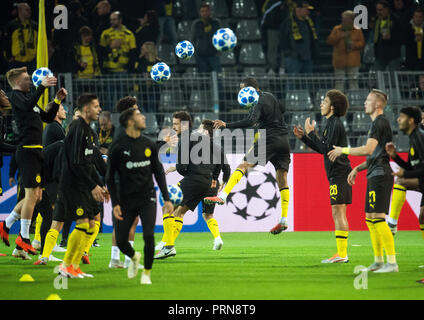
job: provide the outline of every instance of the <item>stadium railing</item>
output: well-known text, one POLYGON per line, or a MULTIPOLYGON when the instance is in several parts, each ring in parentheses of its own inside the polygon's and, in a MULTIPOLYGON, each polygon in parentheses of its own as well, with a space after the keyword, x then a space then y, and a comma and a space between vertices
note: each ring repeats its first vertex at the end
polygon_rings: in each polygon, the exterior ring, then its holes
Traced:
MULTIPOLYGON (((405 105, 423 105, 424 89, 424 74, 417 72, 376 72, 360 73, 356 79, 339 79, 332 73, 325 74, 269 75, 264 74, 252 75, 248 72, 240 73, 226 69, 220 73, 198 73, 193 68, 191 72, 173 74, 170 80, 158 85, 142 74, 108 75, 93 79, 80 79, 70 73, 58 74, 58 86, 68 89, 69 95, 65 104, 68 108, 68 118, 72 117, 72 110, 78 95, 84 92, 95 92, 99 97, 102 109, 116 113, 116 103, 122 96, 131 95, 137 97, 139 105, 147 115, 147 126, 146 133, 156 137, 161 129, 172 126, 172 113, 177 110, 187 110, 192 114, 195 128, 204 119, 221 119, 227 122, 239 120, 247 116, 248 110, 241 108, 236 100, 241 80, 247 76, 253 76, 258 80, 261 90, 272 92, 286 107, 285 120, 289 127, 290 143, 294 152, 308 152, 309 150, 296 140, 291 132, 293 123, 303 125, 307 116, 317 121, 318 131, 326 124, 320 113, 320 103, 325 96, 326 91, 335 87, 346 86, 345 92, 350 100, 350 109, 344 118, 350 145, 355 146, 363 140, 368 131, 370 120, 363 113, 363 105, 370 88, 376 88, 386 91, 389 96, 389 104, 385 111, 390 120, 395 135, 394 140, 405 141, 398 132, 396 120, 399 109, 405 105), (346 87, 353 83, 353 88, 346 87)), ((3 75, 0 79, 0 88, 9 88, 3 75)), ((113 122, 117 122, 118 116, 113 114, 113 122)), ((8 129, 12 128, 11 122, 8 118, 8 129)), ((50 94, 55 94, 51 89, 50 94)))

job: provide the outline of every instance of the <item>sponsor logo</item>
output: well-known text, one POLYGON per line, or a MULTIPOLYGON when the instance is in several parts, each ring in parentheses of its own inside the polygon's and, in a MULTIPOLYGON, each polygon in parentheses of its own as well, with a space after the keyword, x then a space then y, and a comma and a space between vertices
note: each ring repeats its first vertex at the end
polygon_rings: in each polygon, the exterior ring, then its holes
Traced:
POLYGON ((147 161, 135 162, 129 161, 126 163, 126 167, 131 170, 132 169, 143 167, 150 165, 150 160, 145 160, 147 161))
POLYGON ((93 149, 90 149, 86 148, 84 154, 86 155, 84 156, 92 155, 94 153, 93 149))

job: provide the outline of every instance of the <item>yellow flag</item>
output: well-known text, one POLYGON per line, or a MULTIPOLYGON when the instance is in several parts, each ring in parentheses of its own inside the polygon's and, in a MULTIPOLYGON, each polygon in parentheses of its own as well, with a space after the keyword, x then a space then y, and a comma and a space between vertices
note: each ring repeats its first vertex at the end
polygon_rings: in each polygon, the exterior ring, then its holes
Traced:
MULTIPOLYGON (((46 29, 45 16, 45 0, 39 0, 39 13, 38 26, 37 57, 37 61, 36 68, 44 67, 48 68, 48 50, 46 29)), ((44 110, 48 102, 48 90, 45 90, 44 94, 40 98, 38 102, 39 107, 40 107, 44 110)))

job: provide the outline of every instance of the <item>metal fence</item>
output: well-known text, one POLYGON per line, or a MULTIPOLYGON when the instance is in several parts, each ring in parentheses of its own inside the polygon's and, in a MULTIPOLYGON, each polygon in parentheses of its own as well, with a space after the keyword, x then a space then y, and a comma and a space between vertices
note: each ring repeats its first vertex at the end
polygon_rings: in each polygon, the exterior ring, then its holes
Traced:
MULTIPOLYGON (((407 138, 397 132, 396 118, 400 108, 405 105, 424 105, 424 75, 417 72, 380 72, 360 73, 357 77, 350 79, 336 78, 334 74, 270 75, 258 73, 252 68, 239 73, 231 69, 225 69, 220 73, 198 73, 195 68, 188 68, 185 73, 172 75, 171 79, 162 84, 155 83, 149 78, 139 74, 108 75, 93 79, 80 79, 70 74, 58 74, 58 86, 67 88, 69 95, 65 105, 72 110, 78 96, 84 92, 93 92, 98 95, 103 109, 116 113, 116 104, 119 98, 128 95, 135 96, 147 117, 147 126, 146 133, 155 137, 161 129, 172 125, 172 113, 177 110, 187 110, 192 114, 195 126, 199 125, 203 119, 221 119, 227 122, 239 120, 247 115, 247 111, 238 105, 237 96, 241 80, 247 76, 253 76, 258 80, 261 90, 271 92, 286 105, 285 122, 291 126, 295 124, 303 125, 307 116, 317 121, 319 130, 326 124, 320 113, 320 104, 328 90, 337 87, 343 89, 349 98, 350 108, 344 120, 351 147, 363 143, 370 124, 370 118, 363 113, 363 104, 371 88, 376 88, 386 91, 389 96, 389 104, 385 112, 391 121, 396 140, 401 148, 407 148, 408 143, 407 138)), ((290 132, 290 139, 293 150, 300 152, 308 151, 290 132)), ((8 88, 5 78, 0 76, 0 88, 8 88)), ((113 114, 113 121, 117 123, 118 115, 113 114)), ((51 89, 49 94, 53 97, 54 93, 51 89)))

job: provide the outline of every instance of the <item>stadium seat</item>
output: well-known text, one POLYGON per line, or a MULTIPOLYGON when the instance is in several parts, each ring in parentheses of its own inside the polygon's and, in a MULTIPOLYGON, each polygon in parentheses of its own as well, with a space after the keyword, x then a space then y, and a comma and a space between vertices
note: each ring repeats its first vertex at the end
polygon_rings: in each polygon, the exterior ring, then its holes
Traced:
MULTIPOLYGON (((264 76, 266 73, 266 69, 261 67, 247 67, 243 69, 243 75, 248 76, 264 76)), ((261 86, 263 81, 263 79, 261 82, 261 86)))
POLYGON ((164 90, 161 92, 159 104, 159 111, 164 112, 174 111, 181 108, 185 105, 185 100, 184 102, 183 94, 181 89, 167 89, 169 90, 164 90))
POLYGON ((369 129, 371 124, 371 120, 369 116, 370 115, 366 115, 363 111, 362 111, 353 112, 353 114, 351 128, 352 131, 355 135, 355 133, 359 133, 368 132, 369 129))
POLYGON ((400 133, 395 137, 394 136, 395 146, 397 151, 400 152, 409 152, 410 143, 409 142, 409 138, 406 134, 400 133))
POLYGON ((209 0, 208 2, 211 8, 213 16, 219 18, 228 18, 229 16, 229 11, 228 9, 226 0, 209 0))
POLYGON ((301 111, 312 110, 314 107, 313 101, 312 101, 310 92, 309 91, 305 89, 300 89, 302 90, 290 90, 286 95, 285 101, 287 110, 292 111, 296 110, 301 111))
POLYGON ((158 54, 159 58, 163 60, 163 62, 164 62, 170 66, 176 65, 177 63, 177 59, 174 50, 174 46, 170 44, 163 43, 158 45, 158 54))
POLYGON ((254 0, 234 0, 232 4, 232 6, 231 13, 233 17, 238 18, 256 18, 258 14, 257 11, 256 5, 254 0))
POLYGON ((225 51, 227 52, 223 52, 220 56, 220 62, 222 66, 228 66, 235 65, 236 63, 234 51, 225 51))
POLYGON ((237 40, 242 41, 252 41, 261 40, 261 33, 258 24, 259 23, 255 20, 240 20, 237 24, 236 28, 236 32, 237 40))
POLYGON ((189 108, 194 111, 198 111, 209 110, 209 112, 212 108, 212 104, 211 100, 210 93, 209 91, 197 90, 193 90, 190 95, 189 104, 189 108))
POLYGON ((350 109, 357 110, 362 110, 362 108, 367 97, 369 93, 370 92, 366 89, 361 89, 357 90, 348 91, 347 96, 349 100, 350 109))
POLYGON ((146 128, 143 133, 147 135, 154 135, 158 134, 160 130, 158 124, 155 113, 145 113, 146 121, 146 128))
POLYGON ((293 114, 290 125, 291 123, 292 127, 294 125, 300 125, 303 129, 305 121, 309 116, 311 119, 311 121, 315 120, 315 116, 314 113, 304 112, 297 112, 293 114))
POLYGON ((265 54, 264 54, 262 46, 260 42, 257 42, 253 43, 245 43, 241 45, 239 60, 240 64, 247 65, 265 65, 266 63, 265 54))
POLYGON ((163 120, 162 127, 167 127, 172 128, 172 117, 168 114, 164 116, 163 120))
POLYGON ((191 29, 193 21, 191 20, 183 20, 185 21, 180 21, 177 26, 177 34, 179 41, 188 40, 191 38, 191 29))

